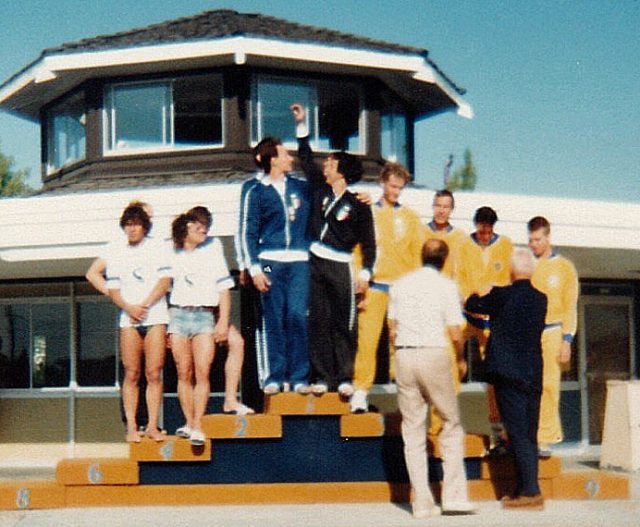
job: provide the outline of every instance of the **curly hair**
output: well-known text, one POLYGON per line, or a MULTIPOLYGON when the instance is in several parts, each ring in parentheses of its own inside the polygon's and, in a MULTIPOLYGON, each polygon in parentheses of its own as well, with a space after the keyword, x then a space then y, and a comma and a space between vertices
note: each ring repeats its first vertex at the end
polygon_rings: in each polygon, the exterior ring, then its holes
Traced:
POLYGON ((142 206, 135 204, 129 204, 124 210, 121 216, 119 224, 123 230, 128 223, 142 225, 145 235, 146 236, 151 228, 152 224, 149 216, 142 206))

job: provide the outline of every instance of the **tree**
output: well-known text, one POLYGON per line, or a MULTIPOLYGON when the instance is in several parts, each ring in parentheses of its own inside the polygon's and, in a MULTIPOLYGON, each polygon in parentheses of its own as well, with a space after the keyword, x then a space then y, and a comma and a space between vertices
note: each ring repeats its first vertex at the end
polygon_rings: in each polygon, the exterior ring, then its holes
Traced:
POLYGON ((31 187, 25 182, 30 173, 28 169, 13 170, 14 159, 5 155, 0 152, 0 198, 7 197, 13 197, 26 194, 32 191, 31 187))
POLYGON ((472 190, 475 188, 477 179, 477 173, 475 165, 473 163, 471 151, 467 148, 464 152, 464 165, 454 171, 452 175, 447 179, 446 188, 451 191, 460 190, 472 190))

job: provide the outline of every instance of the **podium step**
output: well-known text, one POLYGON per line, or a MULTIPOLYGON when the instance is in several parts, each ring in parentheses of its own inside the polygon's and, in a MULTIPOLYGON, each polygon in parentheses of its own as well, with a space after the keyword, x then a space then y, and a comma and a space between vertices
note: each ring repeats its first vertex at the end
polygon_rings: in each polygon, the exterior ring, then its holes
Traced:
POLYGON ((348 402, 342 400, 338 394, 334 392, 329 392, 319 396, 311 394, 307 395, 303 395, 289 392, 290 393, 281 393, 265 397, 265 413, 269 415, 344 415, 349 414, 349 406, 348 402))
POLYGON ((208 438, 217 439, 263 438, 278 438, 282 437, 282 418, 277 415, 254 414, 243 416, 239 416, 219 414, 210 414, 204 416, 202 420, 203 431, 208 438))
MULTIPOLYGON (((495 459, 485 457, 481 463, 481 479, 502 480, 511 480, 515 479, 515 465, 512 457, 495 458, 495 459)), ((560 459, 556 457, 549 457, 551 458, 539 459, 539 479, 549 479, 558 477, 562 472, 562 464, 560 459)))
POLYGON ((62 508, 66 506, 65 493, 65 487, 55 482, 47 481, 13 481, 9 482, 0 482, 0 510, 17 510, 62 508))
POLYGON ((56 467, 56 481, 62 485, 112 485, 135 484, 139 483, 138 463, 129 459, 119 458, 77 458, 61 460, 56 467))
POLYGON ((630 499, 630 485, 629 480, 626 476, 608 473, 600 471, 593 470, 591 471, 571 471, 565 472, 552 479, 553 489, 553 498, 558 499, 630 499))
POLYGON ((199 447, 192 446, 188 440, 172 436, 167 436, 165 440, 158 442, 144 437, 140 443, 130 443, 129 459, 133 461, 143 462, 174 462, 197 461, 209 461, 211 458, 211 441, 206 441, 204 445, 199 447))

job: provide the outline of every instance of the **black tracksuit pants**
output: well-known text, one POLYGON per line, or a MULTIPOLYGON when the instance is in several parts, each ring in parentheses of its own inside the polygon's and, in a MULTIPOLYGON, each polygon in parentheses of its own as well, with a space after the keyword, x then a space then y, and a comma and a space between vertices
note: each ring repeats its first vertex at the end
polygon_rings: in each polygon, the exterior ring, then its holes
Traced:
POLYGON ((310 258, 309 325, 309 341, 312 382, 325 382, 331 391, 335 391, 341 382, 351 382, 357 339, 357 325, 354 282, 350 263, 335 261, 319 257, 311 253, 310 258))

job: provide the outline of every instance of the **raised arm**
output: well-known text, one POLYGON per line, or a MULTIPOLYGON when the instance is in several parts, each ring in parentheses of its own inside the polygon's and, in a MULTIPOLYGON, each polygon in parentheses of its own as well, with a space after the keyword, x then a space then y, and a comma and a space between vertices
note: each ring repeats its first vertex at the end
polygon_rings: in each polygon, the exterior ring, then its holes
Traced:
POLYGON ((295 103, 290 106, 296 127, 296 134, 298 142, 298 156, 303 171, 312 190, 319 188, 326 184, 323 173, 314 160, 312 150, 310 146, 308 126, 306 120, 306 109, 300 103, 295 103))

